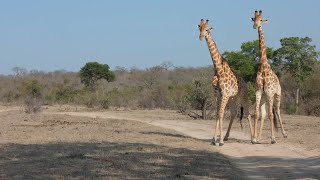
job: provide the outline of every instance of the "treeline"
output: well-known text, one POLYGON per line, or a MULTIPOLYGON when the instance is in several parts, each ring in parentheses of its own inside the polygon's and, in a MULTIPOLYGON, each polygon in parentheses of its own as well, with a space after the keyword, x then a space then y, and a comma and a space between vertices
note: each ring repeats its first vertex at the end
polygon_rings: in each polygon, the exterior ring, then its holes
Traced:
POLYGON ((93 85, 89 85, 83 82, 83 77, 78 72, 56 71, 52 72, 34 71, 28 71, 22 68, 14 68, 14 75, 0 76, 0 99, 3 104, 24 104, 28 106, 34 106, 36 108, 42 104, 73 104, 84 105, 91 108, 104 108, 115 107, 113 108, 148 109, 160 108, 163 109, 175 109, 183 111, 189 109, 197 109, 198 104, 191 101, 204 101, 210 105, 206 105, 206 109, 210 109, 212 102, 208 99, 214 97, 211 85, 211 79, 213 72, 211 66, 199 68, 173 67, 170 63, 162 63, 164 64, 145 69, 128 69, 117 67, 113 72, 116 78, 108 82, 105 78, 97 79, 93 85), (197 80, 203 84, 201 88, 194 85, 197 80), (199 93, 197 89, 204 92, 199 93), (34 102, 30 102, 31 98, 34 102))
MULTIPOLYGON (((198 118, 210 118, 216 109, 216 95, 211 85, 212 78, 214 74, 212 66, 194 68, 190 67, 174 67, 169 61, 156 66, 144 69, 116 67, 112 72, 107 65, 94 62, 89 62, 78 72, 56 71, 52 72, 32 71, 17 67, 13 69, 14 75, 0 76, 0 101, 5 104, 24 104, 27 112, 35 112, 40 110, 41 105, 65 104, 84 105, 90 108, 97 108, 152 109, 157 108, 178 110, 198 118)), ((267 52, 274 70, 279 74, 283 93, 281 106, 283 111, 290 114, 295 113, 299 114, 320 116, 320 67, 318 59, 318 53, 314 46, 310 45, 311 39, 307 37, 303 38, 282 38, 280 48, 276 50, 269 48, 267 52)), ((254 81, 259 54, 258 41, 251 41, 242 44, 240 51, 224 52, 224 55, 235 72, 245 79, 248 85, 250 98, 254 104, 254 81)))

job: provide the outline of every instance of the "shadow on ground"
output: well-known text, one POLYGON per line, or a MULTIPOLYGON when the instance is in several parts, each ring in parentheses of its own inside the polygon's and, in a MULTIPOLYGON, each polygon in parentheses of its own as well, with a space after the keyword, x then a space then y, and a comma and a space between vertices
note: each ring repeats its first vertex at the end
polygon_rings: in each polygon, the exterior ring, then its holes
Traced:
MULTIPOLYGON (((315 156, 307 158, 289 158, 283 157, 283 158, 267 156, 252 156, 248 155, 241 158, 235 157, 229 157, 232 161, 236 162, 239 167, 244 170, 247 175, 250 175, 250 178, 255 179, 293 179, 320 179, 320 156, 315 156), (258 162, 259 166, 256 166, 258 162)), ((226 147, 230 143, 242 143, 247 144, 252 146, 251 141, 249 140, 242 140, 233 138, 229 138, 226 144, 226 147)), ((201 140, 210 144, 213 141, 211 139, 201 140)), ((260 144, 270 144, 266 142, 260 144)), ((223 152, 223 148, 221 151, 223 152)))
POLYGON ((172 148, 164 146, 150 144, 132 143, 113 143, 105 142, 103 143, 78 143, 38 144, 31 145, 9 144, 0 146, 0 178, 19 179, 78 178, 113 178, 126 179, 131 178, 172 179, 177 178, 192 179, 215 178, 230 179, 241 179, 244 174, 237 169, 222 155, 218 153, 203 151, 197 151, 181 148, 172 148))
POLYGON ((265 156, 250 156, 243 158, 233 158, 239 161, 241 166, 254 167, 252 168, 245 168, 248 173, 255 179, 259 178, 268 179, 320 179, 320 156, 318 156, 307 158, 277 158, 265 156), (263 166, 258 167, 253 165, 258 161, 263 166))
POLYGON ((190 138, 194 139, 191 137, 179 134, 168 133, 160 132, 141 132, 141 134, 150 135, 155 135, 168 136, 172 137, 185 138, 190 138))

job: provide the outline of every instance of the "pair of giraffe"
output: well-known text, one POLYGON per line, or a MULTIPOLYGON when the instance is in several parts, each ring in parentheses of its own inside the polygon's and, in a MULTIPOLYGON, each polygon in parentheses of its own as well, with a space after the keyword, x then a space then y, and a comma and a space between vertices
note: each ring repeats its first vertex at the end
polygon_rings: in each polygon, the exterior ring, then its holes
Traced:
POLYGON ((214 135, 212 143, 216 146, 218 127, 220 132, 219 145, 220 146, 224 145, 224 141, 227 141, 228 139, 233 121, 237 114, 239 106, 241 109, 240 123, 243 116, 247 118, 249 125, 252 144, 260 143, 259 142, 266 113, 266 104, 267 102, 271 133, 271 142, 272 144, 276 143, 273 127, 274 127, 274 120, 279 120, 283 136, 287 137, 283 127, 282 120, 280 114, 281 88, 279 80, 276 74, 272 70, 270 65, 267 60, 266 49, 264 38, 264 33, 262 28, 262 24, 268 21, 263 19, 261 10, 255 12, 254 18, 251 19, 254 23, 253 28, 258 29, 259 39, 260 62, 259 65, 256 80, 256 98, 254 127, 252 127, 251 120, 251 115, 249 111, 250 106, 250 102, 248 98, 248 92, 245 82, 234 74, 227 62, 220 53, 211 35, 212 28, 208 25, 209 20, 204 21, 203 18, 198 26, 200 31, 199 37, 200 41, 205 37, 214 66, 215 74, 213 78, 212 85, 219 90, 219 98, 218 103, 217 118, 214 135), (231 118, 226 135, 222 138, 223 133, 222 128, 224 113, 228 103, 230 107, 231 118), (259 135, 257 129, 259 116, 261 110, 261 121, 259 135), (273 112, 274 99, 275 101, 275 112, 273 112), (266 99, 262 98, 265 94, 266 99))

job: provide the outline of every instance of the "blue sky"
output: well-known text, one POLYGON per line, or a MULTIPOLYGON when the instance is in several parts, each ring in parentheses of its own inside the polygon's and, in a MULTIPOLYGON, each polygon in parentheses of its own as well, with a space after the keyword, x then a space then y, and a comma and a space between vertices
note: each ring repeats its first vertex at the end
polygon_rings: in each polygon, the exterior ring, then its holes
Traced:
POLYGON ((267 46, 276 48, 280 46, 279 40, 284 37, 295 36, 310 36, 319 51, 320 44, 320 24, 318 19, 320 15, 320 1, 315 0, 257 1, 250 0, 246 1, 240 1, 226 0, 222 1, 204 0, 200 1, 188 0, 164 0, 160 1, 140 0, 135 1, 127 0, 119 0, 115 1, 101 0, 90 1, 86 0, 54 0, 50 1, 36 0, 21 1, 15 0, 0 0, 0 74, 12 74, 12 68, 18 66, 29 70, 34 69, 48 71, 60 70, 77 71, 88 61, 96 61, 107 64, 112 68, 119 66, 129 68, 133 67, 144 68, 160 64, 165 61, 169 61, 176 66, 187 66, 198 67, 212 64, 205 41, 200 42, 198 38, 199 33, 197 26, 201 18, 210 19, 210 25, 215 28, 212 34, 221 52, 240 49, 241 43, 253 40, 258 38, 257 30, 253 30, 251 18, 255 10, 263 10, 265 18, 270 22, 264 26, 267 46))

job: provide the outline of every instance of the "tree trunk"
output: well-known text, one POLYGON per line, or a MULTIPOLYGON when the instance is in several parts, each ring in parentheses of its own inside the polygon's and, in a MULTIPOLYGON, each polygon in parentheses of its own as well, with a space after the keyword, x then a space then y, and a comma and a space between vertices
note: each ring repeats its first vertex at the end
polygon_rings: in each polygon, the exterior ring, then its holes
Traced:
POLYGON ((206 120, 207 119, 206 114, 206 102, 204 102, 202 108, 202 119, 206 120))
POLYGON ((300 90, 299 87, 296 91, 296 104, 298 107, 299 101, 299 94, 300 90))
POLYGON ((296 93, 296 113, 298 111, 299 103, 300 89, 301 88, 297 88, 296 93))

